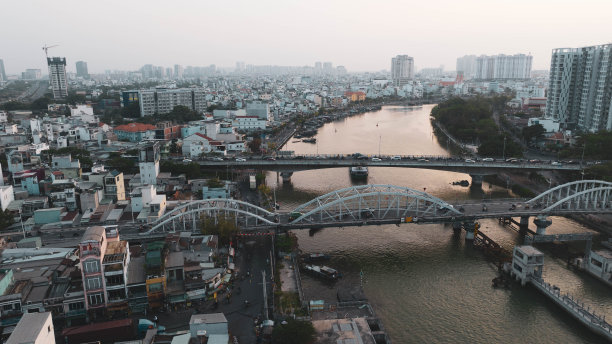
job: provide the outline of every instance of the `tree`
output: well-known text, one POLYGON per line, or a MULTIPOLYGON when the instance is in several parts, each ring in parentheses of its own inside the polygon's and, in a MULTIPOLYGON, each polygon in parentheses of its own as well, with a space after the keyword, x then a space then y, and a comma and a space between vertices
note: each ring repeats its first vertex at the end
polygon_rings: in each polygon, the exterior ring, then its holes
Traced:
POLYGON ((180 153, 180 151, 177 143, 176 140, 172 140, 172 141, 169 148, 169 152, 172 154, 176 154, 180 153))
POLYGON ((314 342, 315 338, 315 330, 311 322, 301 321, 289 319, 286 324, 280 324, 275 327, 272 333, 273 344, 309 344, 314 342))
POLYGON ((48 108, 48 104, 50 104, 52 100, 50 98, 46 97, 42 97, 33 101, 31 105, 31 109, 34 110, 47 110, 48 108))
POLYGON ((138 101, 130 103, 128 106, 123 107, 121 110, 121 116, 131 118, 139 118, 140 116, 140 105, 139 101, 138 101))
POLYGON ((76 92, 72 92, 66 97, 65 102, 68 104, 75 105, 79 103, 84 103, 86 99, 85 95, 80 94, 76 94, 76 92))
POLYGON ((251 152, 256 153, 260 152, 261 143, 261 139, 259 138, 254 138, 250 143, 249 141, 248 146, 251 151, 251 152))
POLYGON ((6 210, 2 211, 0 211, 0 231, 7 229, 8 227, 14 223, 14 219, 12 215, 6 210))
POLYGON ((208 216, 204 213, 201 218, 201 233, 207 235, 218 235, 219 244, 223 246, 228 245, 231 239, 235 236, 239 229, 236 223, 236 218, 232 215, 227 215, 217 214, 217 216, 208 216))
POLYGON ((522 157, 523 154, 521 146, 517 144, 513 141, 509 139, 505 141, 505 152, 504 149, 504 136, 497 135, 490 138, 483 142, 478 148, 478 154, 482 156, 495 157, 522 157))
POLYGON ((541 139, 546 131, 542 125, 540 124, 535 124, 535 125, 524 127, 522 130, 522 136, 527 142, 534 141, 541 139))

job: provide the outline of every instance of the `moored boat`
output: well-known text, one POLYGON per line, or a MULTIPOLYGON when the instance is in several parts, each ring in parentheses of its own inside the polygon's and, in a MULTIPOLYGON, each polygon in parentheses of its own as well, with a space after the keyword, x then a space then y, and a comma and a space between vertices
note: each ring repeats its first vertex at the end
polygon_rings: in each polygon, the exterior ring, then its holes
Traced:
POLYGON ((352 177, 359 178, 364 178, 368 176, 368 167, 366 166, 352 166, 354 167, 350 167, 350 174, 352 177))
POLYGON ((330 267, 325 266, 309 265, 307 264, 303 266, 305 270, 315 276, 324 278, 330 280, 335 280, 341 277, 341 274, 336 270, 330 267))

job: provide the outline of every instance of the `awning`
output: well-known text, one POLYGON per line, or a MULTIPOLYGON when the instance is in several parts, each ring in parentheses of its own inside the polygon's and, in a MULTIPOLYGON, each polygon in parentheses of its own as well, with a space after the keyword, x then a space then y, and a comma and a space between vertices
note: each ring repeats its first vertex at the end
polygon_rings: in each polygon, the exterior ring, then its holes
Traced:
POLYGON ((187 296, 187 299, 191 300, 195 300, 205 298, 206 296, 206 289, 204 288, 200 289, 199 289, 188 291, 186 292, 187 296))
POLYGON ((169 303, 176 303, 185 302, 186 300, 186 294, 181 294, 177 295, 170 295, 169 298, 169 303))

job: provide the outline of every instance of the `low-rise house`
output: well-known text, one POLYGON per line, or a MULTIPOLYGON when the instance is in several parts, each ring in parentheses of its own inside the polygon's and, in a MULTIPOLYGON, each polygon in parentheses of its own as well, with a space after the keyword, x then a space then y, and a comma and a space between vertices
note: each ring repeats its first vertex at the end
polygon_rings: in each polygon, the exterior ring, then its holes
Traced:
POLYGON ((132 142, 140 142, 146 140, 151 140, 155 138, 155 133, 156 127, 152 125, 148 124, 138 123, 130 123, 128 124, 120 125, 114 128, 113 130, 118 140, 124 140, 132 142))

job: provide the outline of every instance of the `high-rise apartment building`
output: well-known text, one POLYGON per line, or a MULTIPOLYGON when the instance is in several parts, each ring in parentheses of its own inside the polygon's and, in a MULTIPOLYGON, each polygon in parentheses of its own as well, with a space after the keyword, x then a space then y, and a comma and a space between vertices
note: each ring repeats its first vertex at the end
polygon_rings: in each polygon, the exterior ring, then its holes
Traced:
POLYGON ((558 120, 570 128, 575 127, 582 130, 593 132, 604 130, 612 130, 612 44, 602 45, 578 48, 568 48, 554 49, 552 53, 546 111, 546 116, 558 120))
POLYGON ((5 71, 4 63, 2 59, 0 59, 0 81, 7 81, 7 77, 5 71))
POLYGON ((175 64, 174 67, 174 78, 177 79, 182 79, 183 77, 183 68, 181 65, 175 64))
MULTIPOLYGON (((159 89, 149 90, 129 91, 123 92, 123 99, 126 99, 126 95, 138 92, 138 96, 133 98, 140 101, 141 117, 157 114, 165 114, 171 112, 175 106, 181 105, 187 107, 196 112, 201 113, 205 111, 207 106, 204 89, 199 89, 186 88, 184 89, 159 89)), ((123 106, 129 105, 127 102, 123 106)))
POLYGON ((394 86, 402 86, 406 84, 414 78, 414 62, 413 58, 407 55, 398 55, 392 59, 391 66, 391 76, 394 86))
POLYGON ((502 55, 487 56, 483 55, 476 58, 475 75, 475 79, 488 80, 493 80, 524 79, 529 79, 531 74, 532 60, 532 56, 523 54, 509 55, 502 55))
POLYGON ((87 63, 88 62, 82 61, 77 61, 76 64, 77 77, 88 78, 89 78, 87 63))
POLYGON ((61 99, 67 97, 68 93, 68 90, 66 74, 66 59, 58 57, 47 58, 49 73, 49 81, 53 91, 53 95, 54 99, 61 99))
POLYGON ((476 65, 477 55, 467 55, 457 59, 456 65, 456 69, 457 73, 463 75, 464 79, 470 79, 475 77, 476 73, 476 65))

